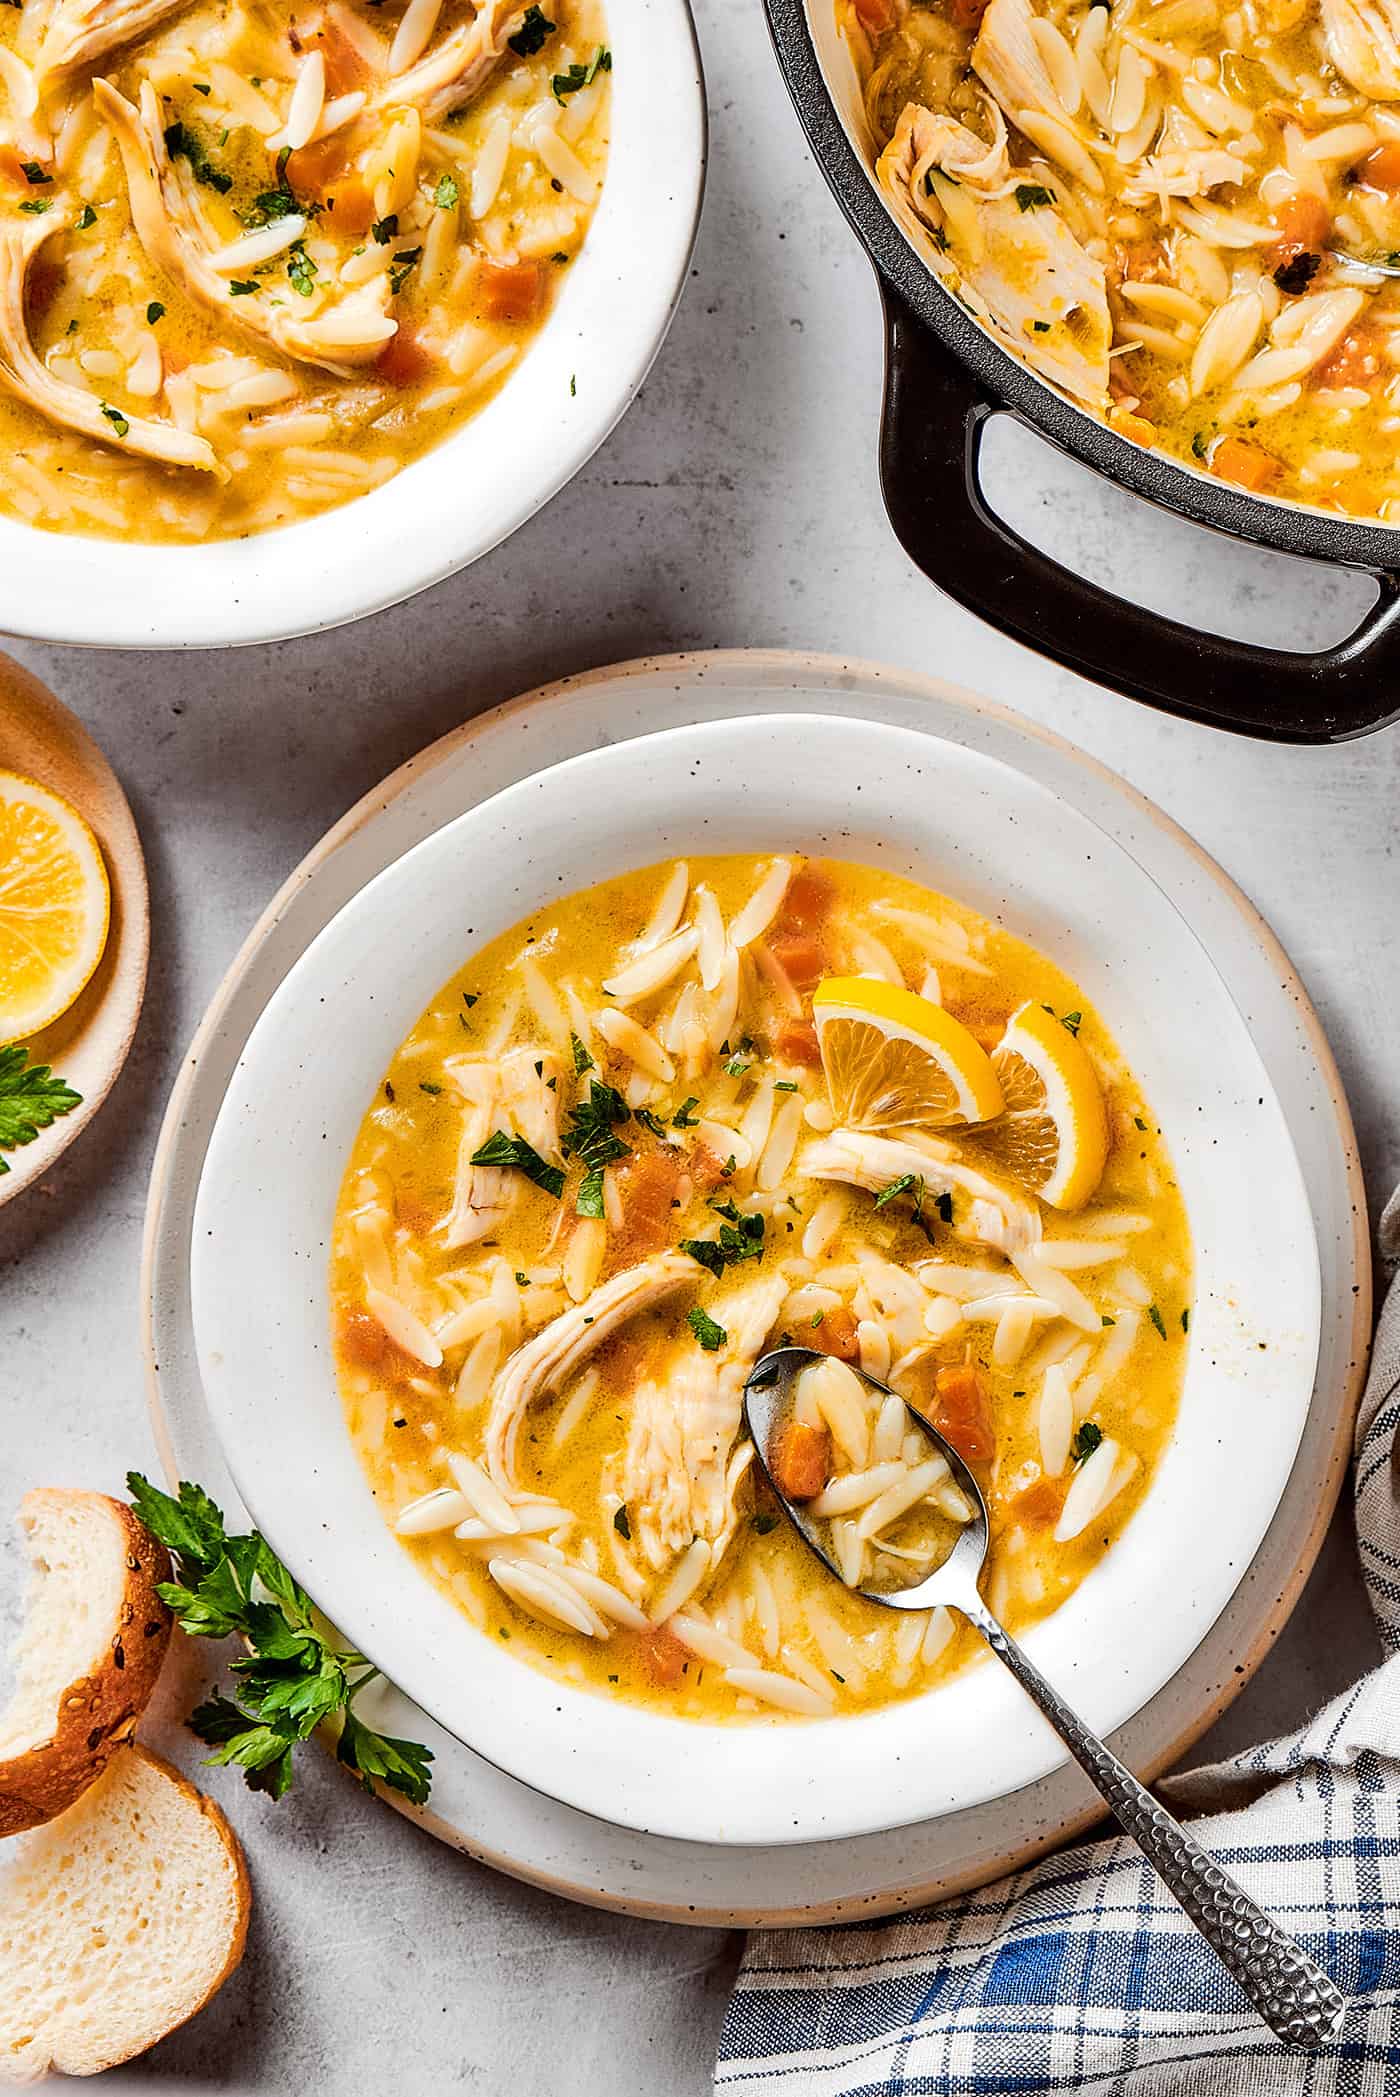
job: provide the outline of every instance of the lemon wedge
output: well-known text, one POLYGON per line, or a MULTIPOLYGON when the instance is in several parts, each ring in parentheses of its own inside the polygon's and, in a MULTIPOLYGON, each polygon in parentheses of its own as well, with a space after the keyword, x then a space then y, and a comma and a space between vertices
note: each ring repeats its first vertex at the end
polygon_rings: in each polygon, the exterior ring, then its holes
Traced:
POLYGON ((979 1133, 980 1145, 1023 1185, 1051 1207, 1066 1211, 1080 1208, 1092 1197, 1102 1176, 1108 1152, 1108 1125, 1104 1099, 1094 1067, 1084 1047, 1053 1013, 1032 1000, 1015 1010, 991 1056, 1007 1109, 995 1125, 979 1133))
POLYGON ((1002 1090, 987 1054, 963 1025, 935 1003, 882 980, 848 977, 824 979, 813 994, 813 1016, 832 1108, 838 1122, 864 1131, 906 1126, 942 1127, 987 1121, 1003 1112, 1002 1090))
POLYGON ((0 1045, 36 1034, 65 1012, 87 984, 105 948, 110 919, 110 886, 98 843, 84 819, 61 797, 28 778, 0 770, 0 1045))

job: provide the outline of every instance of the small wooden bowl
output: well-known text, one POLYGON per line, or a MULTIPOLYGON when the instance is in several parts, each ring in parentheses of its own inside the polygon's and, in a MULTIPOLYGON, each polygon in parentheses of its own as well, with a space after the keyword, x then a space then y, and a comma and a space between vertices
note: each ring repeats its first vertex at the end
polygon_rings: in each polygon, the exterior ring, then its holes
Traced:
POLYGON ((101 846, 111 887, 111 921, 105 950, 94 974, 74 1004, 49 1027, 26 1042, 32 1061, 50 1064, 82 1097, 82 1104, 42 1132, 33 1143, 4 1153, 9 1172, 0 1177, 0 1206, 13 1199, 48 1169, 95 1115, 123 1067, 134 1035, 144 995, 149 946, 149 906, 145 865, 136 826, 122 788, 103 753, 74 716, 44 685, 9 657, 0 655, 0 768, 30 777, 66 798, 88 821, 101 846))

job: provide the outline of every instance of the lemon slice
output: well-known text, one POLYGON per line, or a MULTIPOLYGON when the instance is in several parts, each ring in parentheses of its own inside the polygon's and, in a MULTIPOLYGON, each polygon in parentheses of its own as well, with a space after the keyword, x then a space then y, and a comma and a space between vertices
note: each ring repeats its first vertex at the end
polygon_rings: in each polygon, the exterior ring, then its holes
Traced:
POLYGON ((839 1123, 864 1130, 910 1126, 941 1127, 986 1121, 1002 1113, 1002 1092, 989 1058, 967 1029, 938 1005, 883 980, 849 977, 824 979, 813 996, 813 1015, 832 1108, 839 1123))
POLYGON ((991 1057, 1005 1099, 1006 1113, 993 1126, 979 1133, 981 1145, 1027 1189, 1053 1208, 1071 1210, 1082 1207, 1096 1191, 1105 1166, 1108 1147, 1107 1113, 1096 1073, 1085 1048, 1052 1012, 1031 1000, 1013 1013, 991 1057))
POLYGON ((110 922, 110 888, 99 846, 86 822, 65 800, 36 782, 14 773, 0 772, 0 1044, 37 1034, 67 1010, 88 982, 103 952, 110 922))

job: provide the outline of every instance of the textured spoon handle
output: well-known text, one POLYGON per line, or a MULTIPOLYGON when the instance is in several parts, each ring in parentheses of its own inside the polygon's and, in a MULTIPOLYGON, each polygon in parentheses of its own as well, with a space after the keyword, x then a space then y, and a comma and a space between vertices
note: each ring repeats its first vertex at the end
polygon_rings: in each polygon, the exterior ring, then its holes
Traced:
POLYGON ((1276 2034, 1286 2045, 1317 2048, 1338 2030, 1347 2002, 1330 1976, 1255 1903, 1070 1709, 979 1599, 977 1606, 957 1604, 1049 1720, 1101 1793, 1123 1828, 1137 1843, 1190 1918, 1276 2034))

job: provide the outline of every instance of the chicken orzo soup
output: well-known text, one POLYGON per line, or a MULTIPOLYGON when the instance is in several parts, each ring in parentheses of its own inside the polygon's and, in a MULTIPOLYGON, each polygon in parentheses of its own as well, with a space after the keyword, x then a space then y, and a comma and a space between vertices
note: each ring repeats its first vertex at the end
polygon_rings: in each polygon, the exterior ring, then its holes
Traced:
POLYGON ((605 170, 611 63, 600 0, 487 0, 474 12, 468 0, 310 0, 303 8, 269 9, 255 0, 25 0, 0 19, 0 71, 7 93, 0 129, 0 508, 41 528, 162 541, 241 536, 292 522, 371 490, 478 411, 505 382, 542 324, 585 236, 605 170))
POLYGON ((923 1689, 969 1657, 971 1641, 942 1610, 895 1619, 831 1577, 789 1531, 743 1429, 742 1384, 762 1352, 787 1340, 828 1357, 802 1384, 774 1471, 828 1523, 845 1581, 897 1582, 935 1562, 970 1509, 897 1400, 879 1401, 846 1367, 857 1361, 930 1418, 972 1464, 992 1507, 989 1599, 1015 1628, 1055 1608, 1097 1561, 1139 1501, 1173 1423, 1188 1344, 1192 1255, 1164 1137, 1108 1034, 1077 988, 1043 955, 955 902, 859 864, 742 856, 652 867, 564 899, 482 948, 432 1002, 392 1062, 353 1149, 337 1210, 332 1263, 334 1342, 348 1427, 386 1518, 420 1565, 486 1634, 559 1677, 699 1719, 852 1712, 923 1689))
POLYGON ((1394 9, 1333 0, 1040 0, 836 0, 863 85, 882 193, 937 275, 1025 363, 1122 434, 1250 490, 1358 516, 1400 523, 1400 46, 1394 9))

